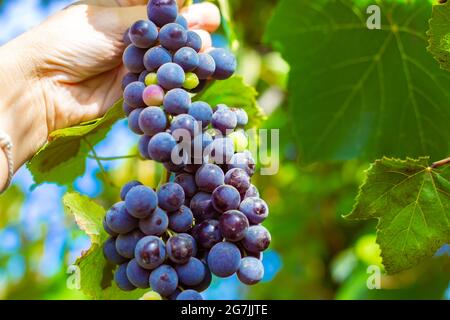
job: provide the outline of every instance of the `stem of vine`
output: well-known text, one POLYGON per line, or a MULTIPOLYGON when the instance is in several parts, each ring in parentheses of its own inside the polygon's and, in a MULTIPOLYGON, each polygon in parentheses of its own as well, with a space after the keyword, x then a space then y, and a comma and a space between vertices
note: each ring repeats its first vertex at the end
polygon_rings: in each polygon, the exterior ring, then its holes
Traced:
POLYGON ((450 157, 445 159, 444 159, 433 163, 431 166, 432 169, 436 169, 450 164, 450 157))

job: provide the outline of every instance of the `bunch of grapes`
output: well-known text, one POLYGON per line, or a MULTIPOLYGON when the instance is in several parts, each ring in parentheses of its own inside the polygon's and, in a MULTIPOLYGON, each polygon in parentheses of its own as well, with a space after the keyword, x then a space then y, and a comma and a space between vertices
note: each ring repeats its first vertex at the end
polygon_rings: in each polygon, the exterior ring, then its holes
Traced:
POLYGON ((224 278, 236 273, 242 284, 253 285, 262 280, 264 273, 262 258, 271 241, 270 233, 261 224, 269 214, 268 206, 259 196, 257 188, 251 184, 251 178, 255 172, 255 162, 247 147, 249 142, 243 129, 248 124, 248 115, 244 110, 222 105, 212 107, 204 102, 191 100, 194 94, 201 91, 208 81, 228 79, 236 70, 236 59, 228 50, 215 49, 207 53, 201 53, 202 41, 195 32, 187 30, 187 22, 178 12, 176 0, 151 0, 148 5, 149 21, 138 21, 127 32, 124 38, 129 45, 124 53, 124 63, 130 72, 123 80, 124 94, 124 109, 128 116, 131 130, 140 135, 139 148, 142 157, 162 163, 170 175, 170 179, 156 191, 136 181, 129 182, 121 190, 121 202, 115 204, 106 214, 103 226, 110 236, 104 247, 104 255, 108 261, 119 266, 115 272, 115 281, 120 289, 130 291, 139 288, 150 288, 166 299, 191 300, 202 299, 201 292, 209 287, 213 275, 224 278))

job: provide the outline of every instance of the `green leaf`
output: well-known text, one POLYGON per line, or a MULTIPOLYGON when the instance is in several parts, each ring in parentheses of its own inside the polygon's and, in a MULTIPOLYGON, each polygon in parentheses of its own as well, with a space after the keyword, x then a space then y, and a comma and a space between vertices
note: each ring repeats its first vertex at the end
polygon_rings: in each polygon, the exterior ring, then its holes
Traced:
POLYGON ((99 119, 73 127, 59 130, 51 133, 49 141, 32 159, 27 165, 30 170, 37 185, 47 182, 56 183, 63 185, 71 185, 76 178, 84 174, 86 158, 96 144, 103 140, 110 130, 113 124, 124 116, 122 108, 122 100, 115 103, 103 118, 99 119))
POLYGON ((103 228, 103 221, 105 214, 105 210, 100 206, 88 198, 77 193, 67 193, 62 200, 66 211, 74 216, 78 226, 91 238, 91 248, 86 252, 74 263, 79 269, 79 279, 80 289, 86 294, 95 299, 106 300, 135 300, 140 298, 147 290, 135 290, 131 292, 124 292, 117 287, 113 280, 113 275, 114 267, 105 260, 102 248, 104 242, 109 238, 103 228))
POLYGON ((384 158, 375 162, 367 172, 367 177, 360 190, 354 210, 346 218, 354 220, 362 220, 374 218, 379 220, 377 227, 377 242, 380 246, 383 263, 388 273, 393 274, 410 268, 418 264, 426 258, 430 257, 443 245, 450 242, 450 165, 439 168, 431 168, 428 163, 428 158, 401 160, 384 158))
POLYGON ((252 87, 244 83, 243 77, 238 76, 234 76, 224 81, 215 81, 204 91, 195 97, 195 101, 204 101, 208 103, 212 106, 215 106, 219 104, 225 104, 231 107, 236 107, 243 108, 249 114, 249 127, 258 127, 266 117, 256 100, 257 94, 256 90, 252 87))
POLYGON ((429 45, 428 49, 434 57, 440 64, 443 69, 450 71, 450 5, 448 2, 444 4, 440 4, 433 6, 432 15, 429 24, 430 28, 427 34, 429 37, 429 45))
POLYGON ((325 160, 344 160, 356 158, 373 160, 385 156, 401 158, 427 156, 442 158, 448 155, 450 136, 448 125, 450 121, 450 74, 440 69, 426 49, 427 42, 426 31, 432 5, 427 1, 403 1, 381 0, 376 2, 381 8, 382 30, 369 30, 366 25, 368 4, 374 2, 354 0, 282 0, 279 4, 265 34, 265 40, 279 50, 291 66, 289 86, 289 110, 295 133, 304 161, 311 162, 325 160))

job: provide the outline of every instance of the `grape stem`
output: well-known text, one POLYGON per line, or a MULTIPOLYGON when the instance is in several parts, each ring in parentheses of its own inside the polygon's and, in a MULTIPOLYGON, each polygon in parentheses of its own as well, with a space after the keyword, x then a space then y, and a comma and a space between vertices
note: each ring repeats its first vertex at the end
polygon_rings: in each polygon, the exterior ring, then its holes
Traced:
POLYGON ((138 158, 140 156, 136 155, 119 156, 113 157, 96 157, 93 155, 88 155, 88 158, 94 159, 102 161, 114 161, 118 160, 134 158, 138 158))
POLYGON ((450 164, 450 157, 445 159, 444 159, 436 162, 431 165, 432 170, 433 169, 436 169, 450 164))
POLYGON ((110 180, 108 175, 105 169, 102 164, 100 159, 97 154, 92 144, 84 137, 83 138, 83 139, 91 150, 92 154, 93 154, 92 158, 96 161, 102 174, 104 182, 114 187, 116 187, 115 186, 111 180, 110 180))

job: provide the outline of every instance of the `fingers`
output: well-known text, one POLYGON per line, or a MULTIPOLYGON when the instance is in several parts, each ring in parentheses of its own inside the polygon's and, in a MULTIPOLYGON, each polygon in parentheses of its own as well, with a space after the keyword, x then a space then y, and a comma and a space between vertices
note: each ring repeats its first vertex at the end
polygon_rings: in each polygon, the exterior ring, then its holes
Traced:
POLYGON ((202 29, 212 33, 216 31, 220 25, 221 19, 221 15, 219 10, 217 6, 213 4, 208 2, 203 2, 205 3, 194 4, 181 10, 182 15, 187 19, 190 29, 202 29))
MULTIPOLYGON (((82 4, 87 4, 101 6, 133 6, 146 5, 148 2, 148 0, 83 0, 85 1, 81 1, 77 2, 77 4, 84 3, 82 4)), ((185 2, 185 0, 177 0, 177 1, 179 8, 182 8, 185 2)))

